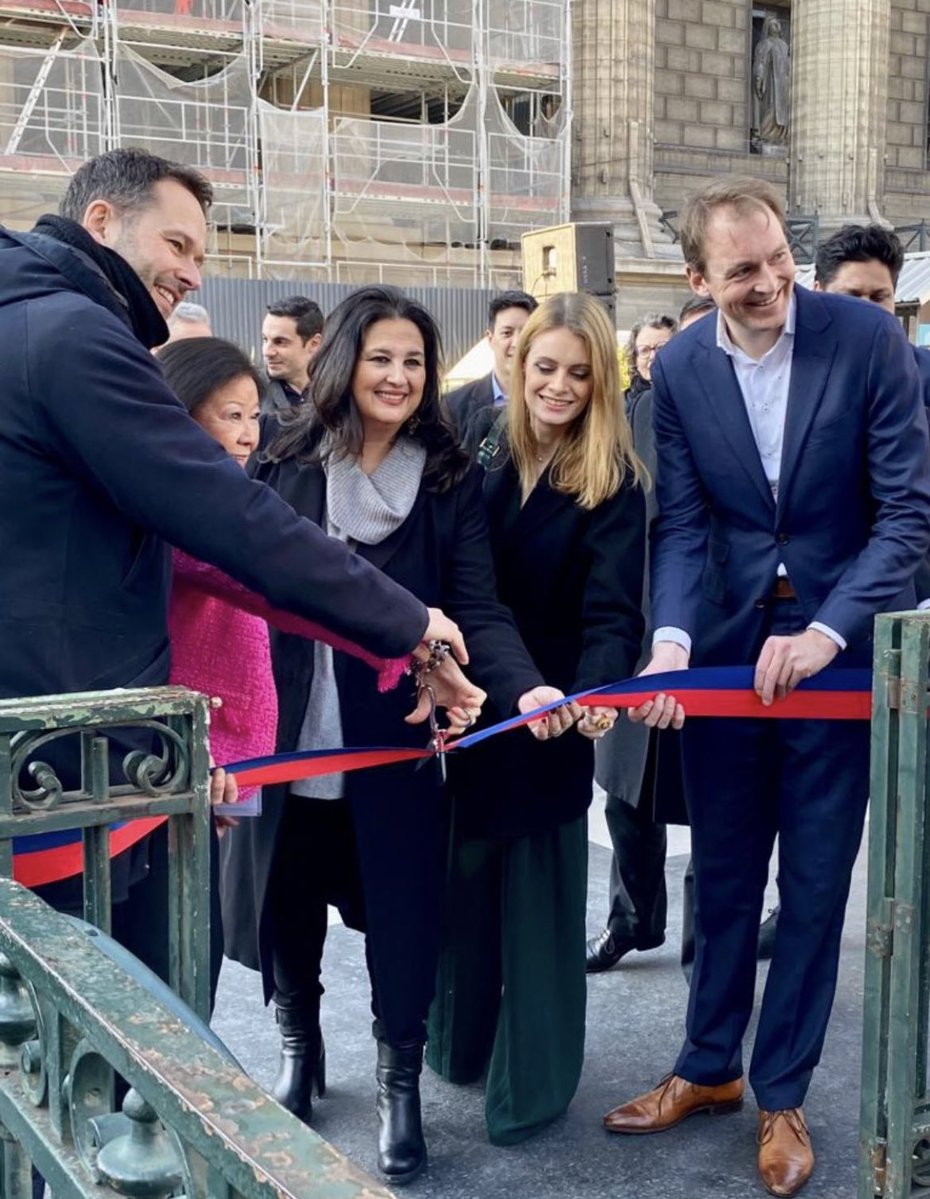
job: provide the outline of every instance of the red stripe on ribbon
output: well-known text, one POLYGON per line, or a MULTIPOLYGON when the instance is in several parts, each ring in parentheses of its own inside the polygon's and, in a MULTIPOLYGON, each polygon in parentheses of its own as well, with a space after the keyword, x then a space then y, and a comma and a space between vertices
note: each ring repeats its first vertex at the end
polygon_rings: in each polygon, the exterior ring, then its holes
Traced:
POLYGON ((262 785, 293 781, 408 761, 423 760, 434 757, 434 751, 427 749, 397 749, 358 751, 347 751, 300 761, 291 760, 253 767, 236 772, 235 777, 239 786, 262 785))
MULTIPOLYGON (((31 888, 83 874, 83 841, 78 830, 78 839, 72 843, 23 853, 14 853, 13 872, 15 881, 31 888)), ((168 817, 161 816, 135 820, 110 831, 110 854, 111 858, 131 847, 161 825, 168 817)))

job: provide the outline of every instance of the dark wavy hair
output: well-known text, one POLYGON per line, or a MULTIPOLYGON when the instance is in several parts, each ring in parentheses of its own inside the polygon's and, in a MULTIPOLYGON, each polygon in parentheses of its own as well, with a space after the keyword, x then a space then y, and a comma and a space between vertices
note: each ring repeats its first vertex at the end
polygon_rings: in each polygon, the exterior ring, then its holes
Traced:
POLYGON ((215 337, 196 337, 167 343, 155 353, 162 366, 166 382, 191 414, 215 392, 227 384, 242 377, 248 377, 254 382, 260 397, 262 390, 262 380, 249 359, 239 347, 225 340, 215 337))
POLYGON ((377 322, 388 319, 403 319, 414 323, 423 338, 425 357, 425 384, 421 403, 402 431, 423 446, 427 454, 423 481, 428 490, 444 491, 460 480, 467 470, 468 460, 443 417, 440 401, 441 339, 433 316, 420 304, 395 287, 371 286, 354 291, 331 312, 325 323, 320 347, 310 366, 308 402, 279 417, 280 426, 262 460, 276 462, 292 459, 307 463, 322 462, 321 443, 328 433, 328 453, 359 458, 363 447, 363 427, 352 392, 352 380, 368 330, 377 322))

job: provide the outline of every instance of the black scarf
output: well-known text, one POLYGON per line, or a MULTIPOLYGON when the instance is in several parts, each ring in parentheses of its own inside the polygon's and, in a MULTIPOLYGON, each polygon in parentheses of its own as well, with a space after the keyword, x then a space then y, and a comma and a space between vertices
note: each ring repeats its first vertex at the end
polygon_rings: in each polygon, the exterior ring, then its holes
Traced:
POLYGON ((50 237, 69 246, 84 255, 103 276, 113 290, 116 308, 130 324, 136 336, 148 350, 163 344, 168 340, 168 328, 157 306, 137 273, 121 255, 98 242, 78 222, 52 214, 46 214, 40 217, 33 231, 50 237))

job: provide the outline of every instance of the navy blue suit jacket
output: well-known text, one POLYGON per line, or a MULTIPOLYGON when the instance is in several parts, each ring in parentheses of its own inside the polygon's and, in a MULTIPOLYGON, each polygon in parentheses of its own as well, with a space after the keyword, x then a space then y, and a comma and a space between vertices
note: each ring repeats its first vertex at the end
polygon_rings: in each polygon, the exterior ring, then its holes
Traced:
POLYGON ((930 450, 925 409, 913 353, 897 321, 873 304, 798 288, 795 339, 777 504, 766 479, 731 360, 716 344, 716 321, 700 321, 666 346, 652 369, 660 515, 652 532, 652 627, 677 626, 692 635, 692 665, 752 662, 759 651, 767 604, 779 562, 784 562, 807 619, 828 625, 850 643, 844 661, 870 662, 871 625, 876 612, 914 607, 913 576, 930 543, 930 450))

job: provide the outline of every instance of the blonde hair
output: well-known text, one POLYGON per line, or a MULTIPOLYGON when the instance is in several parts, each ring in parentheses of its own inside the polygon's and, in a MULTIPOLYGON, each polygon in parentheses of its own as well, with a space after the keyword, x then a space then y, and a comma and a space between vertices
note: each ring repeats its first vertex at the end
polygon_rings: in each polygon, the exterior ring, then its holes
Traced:
POLYGON ((588 405, 567 430, 551 463, 551 481, 556 490, 574 497, 579 506, 589 511, 616 494, 628 475, 644 487, 648 481, 646 469, 633 450, 631 429, 624 410, 617 353, 616 335, 602 303, 585 293, 561 293, 547 298, 529 319, 521 335, 515 356, 508 407, 508 432, 511 455, 526 496, 536 482, 536 443, 525 398, 525 362, 536 337, 561 327, 582 338, 590 359, 592 388, 588 405))

